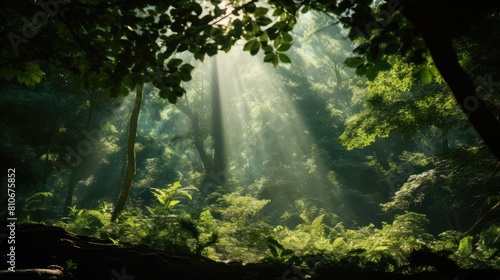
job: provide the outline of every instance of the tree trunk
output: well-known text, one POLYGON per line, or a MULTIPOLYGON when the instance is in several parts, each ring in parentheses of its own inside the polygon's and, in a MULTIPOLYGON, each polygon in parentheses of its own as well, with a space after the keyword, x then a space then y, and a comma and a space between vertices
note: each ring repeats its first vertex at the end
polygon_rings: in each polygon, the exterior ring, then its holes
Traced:
POLYGON ((212 160, 207 154, 204 147, 203 142, 203 135, 201 129, 199 125, 199 118, 197 114, 192 111, 189 107, 178 103, 177 107, 190 118, 191 123, 193 132, 193 140, 195 147, 197 150, 201 160, 204 168, 207 174, 210 174, 210 172, 213 172, 213 167, 212 160))
MULTIPOLYGON (((464 71, 460 65, 455 51, 453 47, 453 27, 455 23, 453 17, 453 11, 446 10, 453 7, 442 4, 445 2, 424 4, 424 1, 404 1, 402 12, 413 24, 420 33, 430 53, 435 64, 441 75, 451 90, 455 98, 468 118, 470 122, 484 142, 484 143, 500 161, 500 124, 481 98, 476 93, 476 88, 468 74, 464 71)), ((479 11, 470 11, 471 19, 478 15, 479 11)))
POLYGON ((334 61, 334 70, 336 78, 337 88, 339 89, 343 89, 343 82, 341 72, 342 68, 336 63, 334 61))
POLYGON ((225 174, 226 168, 225 140, 224 136, 221 101, 222 101, 220 94, 219 79, 217 64, 217 57, 215 57, 213 66, 212 75, 212 126, 213 124, 212 133, 214 141, 213 148, 214 146, 214 156, 213 171, 209 175, 214 182, 219 185, 224 185, 226 178, 225 174))
POLYGON ((136 136, 137 132, 139 116, 142 101, 143 97, 144 85, 142 84, 138 84, 136 90, 136 95, 134 107, 130 118, 129 133, 128 141, 127 146, 127 167, 125 176, 117 201, 116 206, 113 212, 111 220, 115 221, 118 216, 125 206, 136 170, 135 149, 136 136))
POLYGON ((452 39, 444 40, 441 36, 432 35, 428 36, 424 36, 426 43, 436 65, 442 76, 450 88, 455 98, 468 118, 472 125, 484 142, 490 149, 499 161, 500 159, 500 124, 487 107, 485 102, 476 96, 476 89, 467 73, 463 70, 459 64, 455 53, 452 47, 452 39))
MULTIPOLYGON (((82 161, 79 165, 74 167, 72 171, 70 180, 65 201, 64 206, 63 213, 63 217, 67 217, 69 215, 69 211, 72 205, 74 193, 75 188, 78 181, 78 177, 81 169, 86 169, 82 166, 88 158, 83 158, 82 156, 82 161)), ((88 113, 87 122, 85 127, 87 131, 90 131, 95 110, 95 92, 91 91, 89 96, 90 108, 88 113)), ((55 136, 56 138, 56 133, 54 133, 51 142, 47 151, 47 159, 49 154, 49 153, 54 142, 55 136)))
POLYGON ((71 172, 71 176, 68 187, 63 211, 63 217, 67 217, 69 215, 69 211, 72 205, 74 192, 76 185, 78 180, 77 179, 79 170, 78 167, 74 167, 71 172))

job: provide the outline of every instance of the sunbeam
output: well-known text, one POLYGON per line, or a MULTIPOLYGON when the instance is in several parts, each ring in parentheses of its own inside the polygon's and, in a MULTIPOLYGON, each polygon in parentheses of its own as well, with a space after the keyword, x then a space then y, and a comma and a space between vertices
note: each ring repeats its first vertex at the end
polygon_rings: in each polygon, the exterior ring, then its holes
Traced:
POLYGON ((221 122, 217 124, 222 131, 224 145, 213 148, 224 148, 224 156, 228 166, 223 168, 227 178, 246 178, 247 193, 256 192, 261 198, 272 200, 267 209, 275 215, 293 210, 296 200, 307 199, 326 209, 346 212, 346 202, 340 202, 341 198, 336 196, 329 178, 329 171, 324 166, 324 158, 315 150, 316 145, 310 132, 299 115, 292 99, 279 75, 271 65, 262 65, 260 56, 251 56, 237 49, 225 54, 221 53, 206 62, 206 69, 213 69, 212 77, 209 81, 212 96, 218 94, 215 110, 220 110, 221 122), (256 182, 282 182, 259 185, 258 189, 251 189, 256 183, 256 182))

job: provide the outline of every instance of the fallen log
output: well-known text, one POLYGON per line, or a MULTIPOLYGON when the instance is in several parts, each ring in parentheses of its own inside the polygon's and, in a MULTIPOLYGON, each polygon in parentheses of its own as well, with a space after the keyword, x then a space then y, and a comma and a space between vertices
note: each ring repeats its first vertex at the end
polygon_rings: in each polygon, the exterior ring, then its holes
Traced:
POLYGON ((69 273, 65 273, 62 269, 56 268, 35 268, 33 269, 22 269, 13 271, 7 270, 0 270, 0 279, 5 280, 70 280, 74 278, 69 273))

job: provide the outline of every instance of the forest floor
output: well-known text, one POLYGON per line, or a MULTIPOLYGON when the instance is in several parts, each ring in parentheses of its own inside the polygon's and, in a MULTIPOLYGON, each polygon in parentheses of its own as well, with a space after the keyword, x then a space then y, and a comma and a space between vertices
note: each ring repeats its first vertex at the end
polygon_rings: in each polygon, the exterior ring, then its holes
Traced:
POLYGON ((16 225, 14 238, 8 239, 12 234, 10 229, 5 222, 0 222, 0 244, 1 248, 0 279, 18 279, 27 280, 34 279, 121 280, 164 279, 280 279, 356 279, 365 280, 399 279, 403 280, 418 279, 432 280, 437 279, 459 280, 463 279, 480 280, 500 280, 500 270, 485 270, 463 269, 451 272, 444 270, 406 274, 354 269, 343 269, 333 265, 318 265, 313 269, 299 268, 279 263, 263 263, 243 265, 239 263, 223 263, 196 256, 163 251, 143 245, 129 245, 121 246, 115 245, 110 241, 82 235, 72 234, 58 227, 30 224, 16 225), (78 267, 67 270, 69 260, 78 267), (11 265, 15 265, 15 273, 8 270, 11 265), (15 263, 9 262, 15 253, 15 263), (8 240, 14 240, 16 244, 9 244, 8 240))

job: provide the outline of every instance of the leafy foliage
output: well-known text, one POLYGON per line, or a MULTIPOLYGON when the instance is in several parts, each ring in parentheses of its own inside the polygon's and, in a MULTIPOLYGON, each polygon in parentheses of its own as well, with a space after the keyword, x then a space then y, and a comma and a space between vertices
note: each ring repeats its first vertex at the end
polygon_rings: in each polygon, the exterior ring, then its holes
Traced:
MULTIPOLYGON (((498 227, 491 218, 479 234, 462 235, 452 218, 466 224, 478 219, 473 213, 485 213, 498 202, 496 162, 471 133, 414 27, 389 1, 287 1, 177 1, 167 4, 161 1, 90 1, 67 3, 27 45, 19 44, 20 57, 15 58, 5 54, 12 44, 2 44, 0 78, 10 81, 2 91, 1 109, 8 116, 2 123, 1 150, 9 162, 14 162, 36 179, 21 187, 30 190, 19 196, 25 221, 53 223, 74 232, 108 238, 116 244, 142 243, 172 251, 178 250, 227 262, 278 261, 301 267, 320 262, 337 263, 340 267, 371 268, 379 270, 408 272, 410 252, 428 249, 465 267, 498 267, 498 227), (235 45, 279 69, 269 73, 241 55, 219 68, 220 79, 250 86, 224 97, 231 114, 223 118, 242 120, 228 126, 227 182, 214 181, 202 156, 212 159, 219 150, 215 146, 212 98, 207 89, 217 80, 207 78, 212 61, 206 57, 229 51, 235 45), (113 104, 99 94, 126 95, 135 85, 145 83, 147 88, 137 144, 137 173, 128 209, 115 224, 110 221, 110 204, 123 164, 121 148, 129 99, 113 104), (58 205, 72 183, 75 187, 75 200, 68 217, 62 217, 58 205), (62 170, 51 170, 51 164, 74 160, 75 164, 62 170), (87 154, 81 143, 90 140, 95 147, 87 154), (98 127, 91 140, 79 133, 98 127), (365 149, 349 152, 335 140, 339 137, 344 147, 365 149), (68 155, 68 147, 87 155, 68 155), (36 87, 29 89, 15 85, 14 81, 36 87), (435 137, 448 149, 438 149, 435 137), (344 59, 354 47, 355 57, 344 59), (340 39, 346 35, 357 45, 340 39), (376 26, 366 33, 369 23, 376 26), (49 59, 51 67, 40 58, 49 59), (394 218, 387 211, 398 213, 394 218)), ((0 29, 4 41, 9 31, 22 32, 17 20, 39 8, 32 3, 18 4, 7 0, 1 4, 13 9, 10 14, 0 11, 5 23, 0 29)), ((471 59, 464 48, 460 57, 471 59)))
POLYGON ((431 80, 435 82, 429 85, 424 85, 415 80, 412 74, 415 68, 413 64, 406 63, 397 58, 392 58, 393 67, 375 80, 367 82, 367 89, 368 93, 365 103, 365 110, 351 118, 346 129, 339 139, 348 149, 367 147, 378 138, 387 138, 392 133, 399 132, 409 137, 413 137, 433 127, 446 133, 455 127, 463 127, 465 119, 460 110, 456 107, 456 103, 452 96, 443 85, 439 75, 431 80))
POLYGON ((103 211, 94 210, 76 209, 76 206, 72 206, 68 219, 63 220, 69 220, 69 223, 66 223, 66 221, 62 221, 56 224, 63 227, 69 231, 81 234, 92 235, 96 235, 110 224, 110 215, 103 211))
POLYGON ((424 157, 422 154, 407 158, 409 163, 414 166, 415 174, 409 176, 407 180, 394 195, 392 201, 382 204, 383 209, 386 211, 397 209, 411 209, 411 206, 421 204, 427 199, 433 201, 434 207, 439 208, 443 207, 450 210, 464 208, 470 203, 473 203, 472 197, 477 197, 481 200, 488 196, 495 196, 494 186, 498 184, 499 177, 493 173, 493 177, 484 176, 493 170, 495 165, 495 159, 488 157, 487 150, 476 148, 457 148, 446 154, 437 155, 432 157, 424 157), (469 182, 464 186, 462 182, 469 182), (416 172, 419 168, 422 172, 416 172))
POLYGON ((258 214, 269 201, 265 200, 259 200, 249 196, 243 196, 236 192, 221 197, 219 201, 219 206, 212 210, 214 216, 219 218, 215 220, 218 236, 218 243, 214 246, 218 256, 233 261, 256 262, 262 258, 262 253, 267 249, 267 236, 271 229, 270 225, 265 222, 264 218, 258 214))
POLYGON ((0 68, 0 77, 8 81, 13 80, 11 79, 16 78, 18 83, 28 86, 33 86, 40 83, 45 74, 40 68, 39 64, 32 62, 26 62, 18 67, 22 69, 10 69, 0 68))

